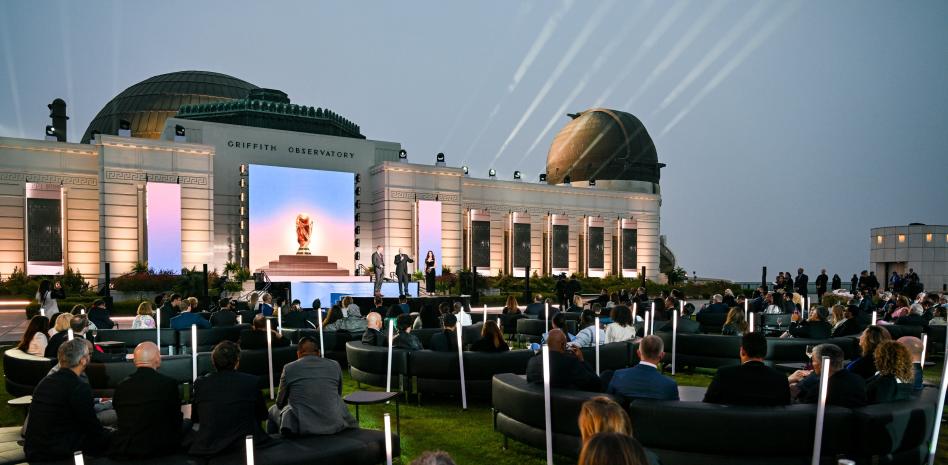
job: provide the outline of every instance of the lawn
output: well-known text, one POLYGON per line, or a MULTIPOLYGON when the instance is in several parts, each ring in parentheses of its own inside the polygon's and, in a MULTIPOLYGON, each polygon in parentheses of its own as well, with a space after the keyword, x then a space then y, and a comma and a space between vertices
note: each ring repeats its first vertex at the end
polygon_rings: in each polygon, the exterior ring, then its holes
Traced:
MULTIPOLYGON (((486 401, 471 401, 467 410, 462 410, 459 398, 435 398, 430 396, 425 398, 422 407, 413 402, 404 402, 400 405, 402 440, 402 463, 407 463, 423 451, 440 449, 449 452, 458 464, 520 465, 543 464, 545 460, 545 452, 510 440, 508 450, 502 450, 503 441, 501 435, 493 431, 490 407, 486 401)), ((394 429, 394 406, 380 406, 361 407, 361 426, 367 428, 382 428, 382 412, 389 411, 392 415, 394 429)), ((22 410, 10 408, 5 402, 11 398, 3 389, 0 393, 0 426, 20 426, 23 422, 22 410)), ((690 386, 707 386, 713 375, 712 370, 699 370, 694 373, 680 373, 674 377, 678 384, 690 386)), ((948 429, 942 427, 938 463, 948 463, 948 429)), ((926 381, 934 384, 940 380, 940 362, 938 368, 926 370, 926 381)), ((344 370, 344 394, 351 393, 359 388, 344 370)), ((571 464, 576 462, 564 457, 557 457, 555 461, 557 465, 571 464)), ((363 386, 367 391, 375 388, 363 386)))

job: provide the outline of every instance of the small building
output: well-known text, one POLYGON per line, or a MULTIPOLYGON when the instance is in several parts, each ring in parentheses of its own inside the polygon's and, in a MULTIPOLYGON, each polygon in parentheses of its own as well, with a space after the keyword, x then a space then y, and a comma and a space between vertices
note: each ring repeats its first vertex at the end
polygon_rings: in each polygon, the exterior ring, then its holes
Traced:
POLYGON ((948 225, 929 225, 914 223, 905 226, 880 227, 871 229, 870 246, 870 270, 875 271, 880 283, 885 282, 892 272, 905 273, 911 269, 918 274, 920 280, 926 290, 948 290, 948 225))

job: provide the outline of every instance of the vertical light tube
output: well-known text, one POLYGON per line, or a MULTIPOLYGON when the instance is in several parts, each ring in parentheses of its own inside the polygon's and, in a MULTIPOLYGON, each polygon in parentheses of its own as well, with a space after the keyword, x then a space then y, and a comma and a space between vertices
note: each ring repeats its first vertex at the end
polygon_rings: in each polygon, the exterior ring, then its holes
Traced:
POLYGON ((391 392, 392 364, 393 342, 393 322, 389 319, 388 336, 388 350, 387 363, 386 392, 391 392))
POLYGON ((600 373, 600 348, 599 346, 601 342, 600 339, 600 318, 596 316, 595 321, 595 332, 594 330, 595 338, 595 366, 597 377, 600 373))
POLYGON ((242 325, 243 323, 242 318, 242 314, 237 313, 237 320, 239 325, 242 325))
POLYGON ((195 381, 198 375, 197 362, 197 326, 192 324, 191 329, 191 343, 192 365, 192 382, 195 381))
POLYGON ((828 387, 828 383, 830 376, 830 358, 823 356, 821 363, 821 371, 818 402, 816 420, 816 427, 811 465, 820 465, 820 455, 826 404, 828 387))
POLYGON ((282 335, 282 307, 277 307, 277 313, 278 333, 279 331, 282 335))
POLYGON ((245 440, 246 465, 254 465, 254 456, 253 439, 253 435, 246 435, 245 440))
POLYGON ((462 328, 459 323, 456 327, 457 342, 458 348, 459 367, 460 373, 460 381, 462 404, 462 409, 466 411, 467 407, 466 388, 465 375, 463 359, 462 328))
POLYGON ((752 313, 750 314, 749 315, 749 332, 754 332, 754 314, 752 313))
POLYGON ((748 318, 749 308, 749 302, 745 296, 744 311, 745 320, 746 322, 748 318))
POLYGON ((643 330, 643 334, 642 336, 643 338, 649 335, 649 326, 650 312, 646 310, 644 317, 643 330))
POLYGON ((546 326, 546 330, 547 334, 550 330, 549 315, 549 303, 545 303, 545 314, 546 326))
POLYGON ((552 438, 551 413, 550 382, 549 357, 549 350, 547 345, 542 345, 542 352, 543 371, 544 393, 545 423, 546 447, 547 465, 553 465, 552 438))
POLYGON ((876 326, 877 324, 877 311, 873 311, 872 314, 871 326, 876 326))
POLYGON ((40 307, 39 312, 40 315, 44 317, 46 317, 46 313, 44 308, 40 307))
POLYGON ((487 304, 484 304, 483 313, 483 324, 487 325, 486 324, 487 320, 488 322, 488 317, 487 304))
MULTIPOLYGON (((934 420, 934 428, 929 450, 928 465, 934 465, 937 448, 942 416, 944 412, 945 397, 948 390, 948 356, 944 356, 944 363, 940 385, 939 399, 934 420)), ((948 332, 948 326, 946 326, 946 332, 948 332)))
POLYGON ((318 317, 318 326, 320 342, 320 355, 325 359, 324 341, 323 324, 322 309, 316 309, 318 317))
POLYGON ((672 341, 672 375, 675 375, 676 371, 676 354, 677 332, 677 323, 679 316, 679 312, 680 311, 676 310, 673 315, 673 319, 672 324, 673 328, 672 341))
POLYGON ((161 314, 160 305, 156 311, 156 321, 155 319, 156 327, 156 344, 159 349, 159 355, 161 351, 161 334, 160 330, 161 314))
POLYGON ((74 339, 74 333, 72 329, 70 328, 69 328, 67 333, 68 337, 68 340, 71 341, 74 339))
POLYGON ((383 418, 384 427, 385 443, 386 461, 386 465, 392 465, 393 461, 393 451, 391 433, 391 428, 390 413, 384 413, 383 418))
POLYGON ((84 459, 82 451, 78 451, 74 452, 74 465, 84 465, 84 459))
POLYGON ((922 371, 924 371, 926 358, 928 335, 927 333, 922 333, 922 350, 920 358, 920 367, 922 371))
POLYGON ((268 367, 268 378, 270 398, 272 401, 275 397, 273 377, 274 371, 273 365, 272 342, 272 336, 271 323, 270 319, 266 319, 267 343, 268 367))
POLYGON ((655 333, 655 312, 653 311, 650 316, 650 323, 649 327, 650 335, 655 333))
POLYGON ((633 324, 634 325, 636 321, 637 311, 637 302, 633 302, 632 316, 632 320, 633 324))

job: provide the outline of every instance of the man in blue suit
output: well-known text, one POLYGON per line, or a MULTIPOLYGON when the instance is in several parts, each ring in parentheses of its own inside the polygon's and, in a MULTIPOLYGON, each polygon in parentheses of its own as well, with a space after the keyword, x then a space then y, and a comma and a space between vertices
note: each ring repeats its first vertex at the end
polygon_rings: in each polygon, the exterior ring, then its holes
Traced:
POLYGON ((679 400, 678 386, 676 382, 660 373, 658 366, 664 356, 662 339, 654 334, 642 339, 637 352, 640 361, 635 367, 617 370, 607 388, 607 393, 623 397, 628 400, 642 399, 661 400, 679 400))

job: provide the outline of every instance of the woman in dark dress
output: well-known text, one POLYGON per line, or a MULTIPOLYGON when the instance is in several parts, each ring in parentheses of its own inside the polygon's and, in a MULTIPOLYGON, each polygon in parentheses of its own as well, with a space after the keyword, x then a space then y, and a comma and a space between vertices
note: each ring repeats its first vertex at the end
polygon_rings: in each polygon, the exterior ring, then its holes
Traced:
POLYGON ((883 342, 892 340, 891 336, 887 330, 881 326, 869 326, 864 331, 859 340, 859 346, 861 351, 861 355, 851 362, 846 368, 868 380, 878 371, 876 366, 874 353, 876 348, 883 342))
POLYGON ((429 250, 424 261, 425 265, 426 293, 431 294, 435 294, 435 263, 436 265, 435 257, 433 251, 429 250))
POLYGON ((867 398, 870 404, 891 402, 908 399, 913 391, 914 373, 911 354, 905 346, 895 341, 884 341, 878 345, 874 352, 874 356, 877 373, 867 381, 867 398))
POLYGON ((504 352, 509 351, 509 347, 504 340, 504 336, 495 320, 488 320, 483 326, 481 332, 481 338, 470 345, 470 351, 487 352, 504 352))

